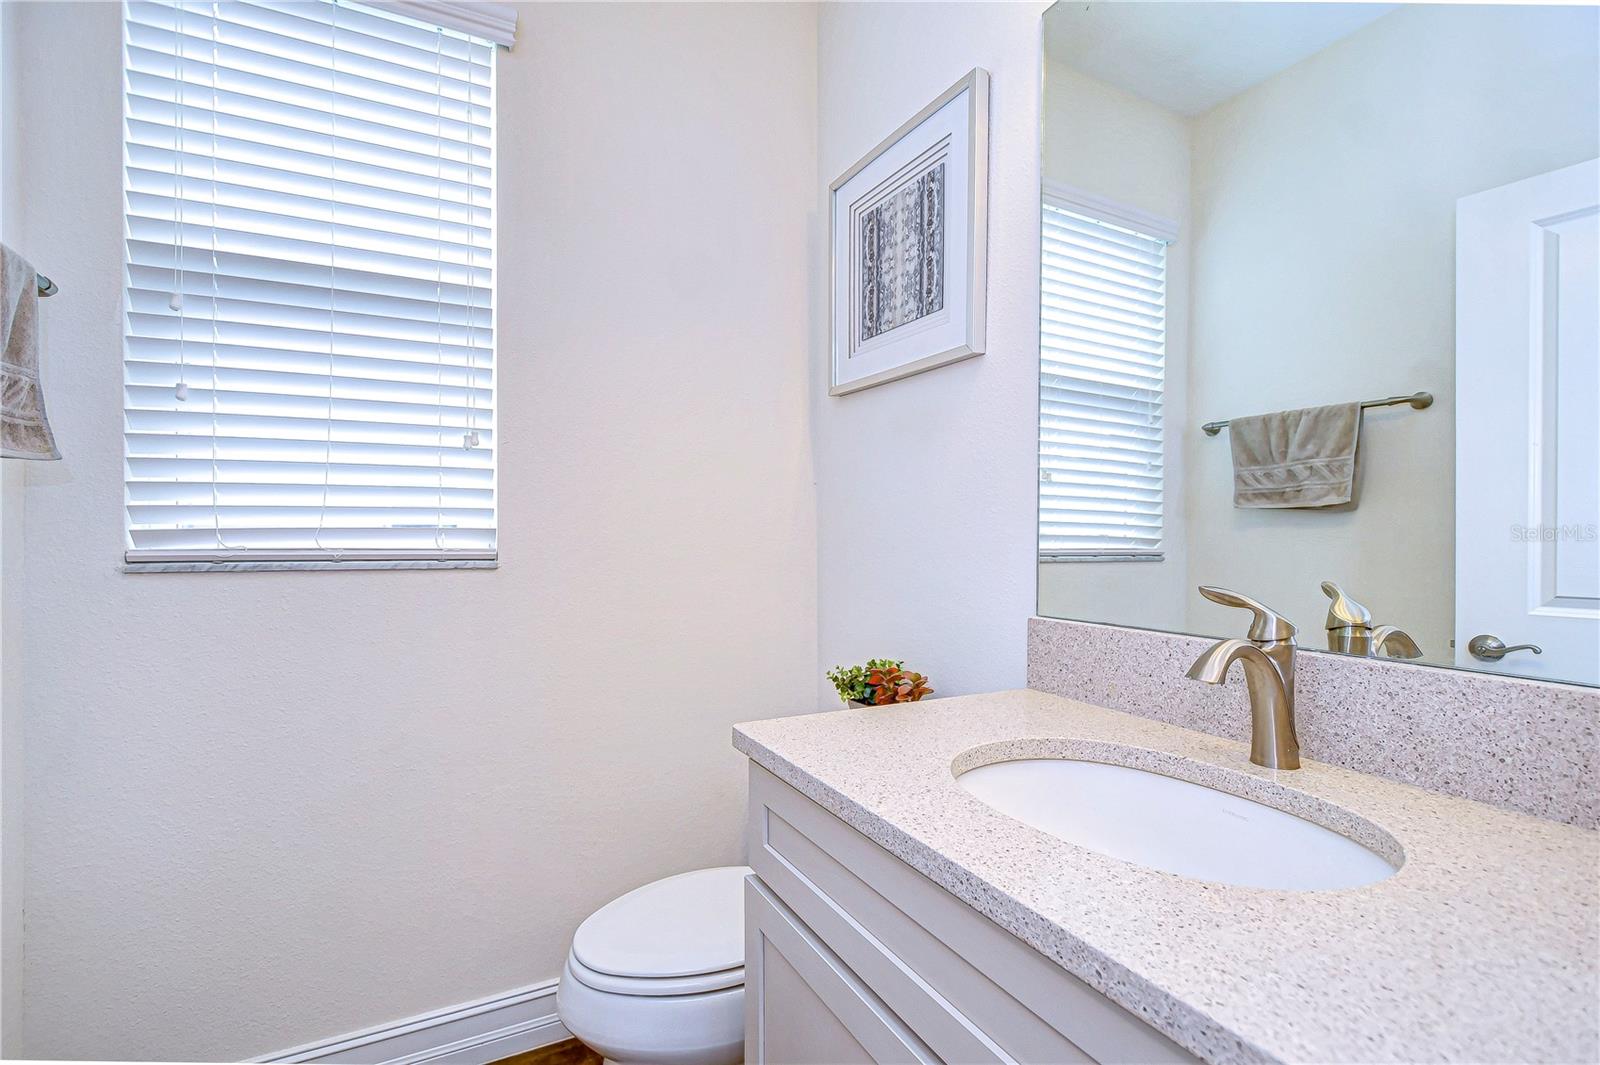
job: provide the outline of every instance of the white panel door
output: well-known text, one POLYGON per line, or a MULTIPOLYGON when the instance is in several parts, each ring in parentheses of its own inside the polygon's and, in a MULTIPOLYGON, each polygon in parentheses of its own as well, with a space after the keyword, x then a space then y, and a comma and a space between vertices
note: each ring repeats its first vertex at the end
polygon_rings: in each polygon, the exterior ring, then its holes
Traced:
POLYGON ((1467 667, 1556 680, 1600 684, 1600 354, 1600 160, 1592 160, 1463 198, 1457 205, 1456 664, 1467 667), (1472 655, 1468 644, 1479 635, 1495 636, 1507 645, 1536 644, 1544 652, 1516 651, 1496 661, 1472 655))

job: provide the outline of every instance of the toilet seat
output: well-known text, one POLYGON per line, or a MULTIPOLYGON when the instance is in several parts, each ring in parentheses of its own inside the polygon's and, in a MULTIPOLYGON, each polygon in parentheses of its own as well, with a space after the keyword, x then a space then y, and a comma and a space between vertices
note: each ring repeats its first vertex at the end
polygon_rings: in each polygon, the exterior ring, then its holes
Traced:
POLYGON ((569 969, 576 980, 592 989, 618 995, 661 996, 698 994, 742 985, 744 981, 744 966, 740 966, 708 973, 673 977, 652 977, 620 976, 595 970, 587 966, 574 953, 570 953, 567 960, 569 969))

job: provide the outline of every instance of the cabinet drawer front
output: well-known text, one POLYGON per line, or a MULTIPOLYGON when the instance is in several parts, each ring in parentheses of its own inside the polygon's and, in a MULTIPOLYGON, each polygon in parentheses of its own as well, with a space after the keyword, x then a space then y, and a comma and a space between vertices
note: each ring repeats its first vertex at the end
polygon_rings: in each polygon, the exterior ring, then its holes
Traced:
POLYGON ((910 1065, 937 1065, 938 1059, 848 967, 755 877, 746 878, 746 1062, 755 1065, 813 1065, 824 1060, 832 1065, 870 1065, 874 1063, 906 1063, 910 1065))
POLYGON ((1193 1062, 1193 1056, 954 897, 849 826, 760 767, 751 764, 749 860, 757 875, 944 1060, 955 1062, 1193 1062))

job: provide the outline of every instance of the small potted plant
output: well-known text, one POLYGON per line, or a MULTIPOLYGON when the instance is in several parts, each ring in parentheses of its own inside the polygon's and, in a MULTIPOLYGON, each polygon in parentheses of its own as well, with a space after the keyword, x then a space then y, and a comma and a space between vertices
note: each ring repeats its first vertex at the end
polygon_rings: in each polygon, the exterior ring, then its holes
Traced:
POLYGON ((864 666, 838 666, 828 672, 827 676, 846 705, 855 707, 880 706, 916 701, 933 692, 924 675, 903 670, 903 662, 885 659, 870 659, 864 666))

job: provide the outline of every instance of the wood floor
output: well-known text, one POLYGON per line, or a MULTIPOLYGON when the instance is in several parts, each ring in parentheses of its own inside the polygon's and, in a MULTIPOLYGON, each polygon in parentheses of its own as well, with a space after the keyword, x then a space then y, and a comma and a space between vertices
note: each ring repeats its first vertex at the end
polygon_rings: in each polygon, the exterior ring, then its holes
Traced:
POLYGON ((569 1040, 499 1060, 491 1065, 601 1065, 602 1058, 576 1039, 569 1040))

